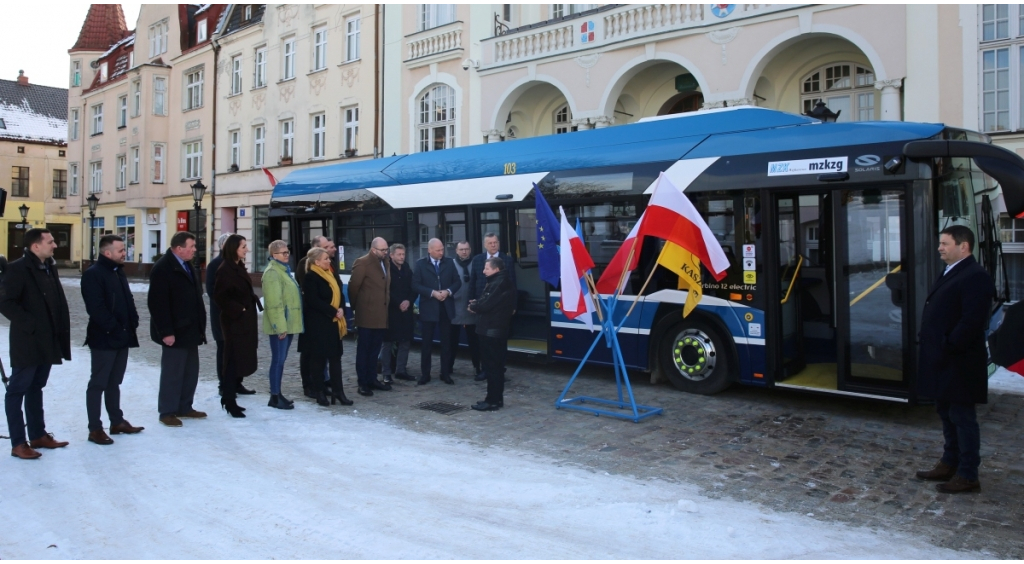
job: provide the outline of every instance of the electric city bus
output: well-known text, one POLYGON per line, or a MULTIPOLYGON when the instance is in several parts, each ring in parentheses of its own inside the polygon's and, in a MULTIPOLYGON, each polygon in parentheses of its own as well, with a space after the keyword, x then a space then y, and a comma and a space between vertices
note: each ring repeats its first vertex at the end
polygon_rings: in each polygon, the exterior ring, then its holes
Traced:
MULTIPOLYGON (((930 284, 941 270, 936 248, 939 230, 954 224, 968 225, 979 237, 978 259, 995 277, 998 267, 992 206, 1014 216, 1024 211, 1024 160, 977 133, 935 124, 896 122, 824 123, 810 117, 753 107, 740 107, 647 119, 622 126, 311 168, 290 174, 274 187, 266 236, 290 243, 293 262, 305 255, 312 235, 332 236, 339 249, 339 265, 345 282, 354 259, 366 253, 374 236, 406 245, 408 265, 426 255, 427 241, 436 237, 446 244, 446 256, 454 256, 455 243, 467 239, 478 253, 485 233, 498 233, 503 251, 513 255, 519 295, 508 349, 544 360, 580 360, 594 339, 581 322, 566 319, 557 307, 558 291, 538 278, 534 183, 555 211, 562 205, 571 221, 578 217, 599 276, 642 213, 661 172, 696 205, 732 263, 721 283, 705 275, 704 298, 685 320, 680 313, 686 297, 673 274, 655 264, 661 242, 650 238, 637 246, 641 264, 631 277, 615 315, 622 316, 635 299, 640 300, 619 334, 624 360, 632 370, 651 372, 685 391, 711 395, 734 383, 912 402, 916 400, 917 325, 930 284), (642 296, 636 297, 652 268, 658 268, 642 296)), ((590 362, 611 363, 610 351, 598 346, 590 362)))

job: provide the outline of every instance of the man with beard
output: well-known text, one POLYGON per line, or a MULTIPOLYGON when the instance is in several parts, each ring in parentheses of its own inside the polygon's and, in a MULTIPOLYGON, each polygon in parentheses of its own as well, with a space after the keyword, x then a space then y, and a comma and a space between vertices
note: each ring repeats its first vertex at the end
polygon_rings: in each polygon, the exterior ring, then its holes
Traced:
POLYGON ((412 288, 412 271, 410 266, 405 266, 406 247, 398 242, 390 246, 390 271, 391 275, 390 298, 388 313, 388 325, 381 350, 381 359, 384 384, 392 384, 392 369, 390 360, 393 347, 397 344, 397 355, 393 378, 410 381, 416 379, 407 373, 407 361, 414 330, 413 303, 417 297, 412 288))
POLYGON ((460 241, 456 247, 456 256, 454 261, 459 277, 463 284, 453 297, 455 304, 455 316, 452 320, 451 333, 451 348, 449 373, 453 372, 455 359, 458 352, 461 333, 464 327, 466 333, 467 341, 474 369, 473 376, 481 375, 479 342, 475 331, 476 315, 468 310, 471 266, 473 261, 471 253, 471 247, 468 241, 460 241))

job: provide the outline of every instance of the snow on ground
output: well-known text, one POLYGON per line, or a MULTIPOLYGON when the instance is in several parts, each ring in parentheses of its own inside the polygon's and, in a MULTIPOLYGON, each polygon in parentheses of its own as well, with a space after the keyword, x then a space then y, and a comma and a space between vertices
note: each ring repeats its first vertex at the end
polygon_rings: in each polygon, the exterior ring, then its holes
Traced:
MULTIPOLYGON (((81 278, 77 276, 75 277, 68 277, 60 276, 61 285, 65 288, 65 293, 67 293, 69 288, 81 288, 81 278)), ((134 293, 148 293, 149 289, 149 283, 129 282, 130 291, 134 293)))
MULTIPOLYGON (((853 558, 918 559, 981 557, 938 548, 916 537, 825 522, 806 516, 771 512, 753 504, 707 499, 692 485, 628 478, 589 471, 530 454, 495 447, 485 448, 433 434, 422 434, 358 417, 359 395, 353 408, 321 408, 300 400, 292 412, 266 408, 264 394, 242 398, 249 418, 235 421, 220 410, 213 382, 200 382, 195 406, 211 415, 207 420, 186 420, 183 428, 166 428, 157 422, 158 367, 131 361, 122 391, 122 406, 128 420, 147 429, 137 436, 115 436, 116 445, 101 446, 88 443, 84 398, 89 368, 89 351, 75 347, 72 361, 54 368, 45 391, 48 431, 72 444, 34 461, 0 458, 0 558, 176 559, 367 558, 383 559, 638 558, 676 559, 853 558)), ((0 343, 6 346, 8 329, 0 325, 0 343)))
POLYGON ((1024 395, 1024 377, 1018 374, 1001 367, 1000 367, 989 377, 989 391, 1007 393, 1018 395, 1024 395))

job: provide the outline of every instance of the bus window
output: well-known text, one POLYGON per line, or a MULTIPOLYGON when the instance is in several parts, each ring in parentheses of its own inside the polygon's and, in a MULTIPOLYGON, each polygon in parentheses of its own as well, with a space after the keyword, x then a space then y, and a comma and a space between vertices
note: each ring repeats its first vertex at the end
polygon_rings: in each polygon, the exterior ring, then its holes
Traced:
POLYGON ((398 219, 398 214, 388 214, 376 215, 358 214, 350 216, 342 216, 340 222, 342 226, 338 230, 335 242, 337 249, 337 258, 340 270, 344 272, 350 271, 354 261, 369 252, 370 244, 375 237, 382 237, 390 245, 397 242, 403 243, 401 226, 392 224, 398 219))
MULTIPOLYGON (((599 276, 600 272, 611 260, 638 219, 637 207, 635 202, 604 202, 591 205, 575 206, 566 206, 565 211, 568 217, 578 217, 583 231, 583 240, 596 266, 595 279, 599 276)), ((642 250, 638 246, 637 253, 642 250)))
POLYGON ((975 218, 976 212, 972 171, 967 170, 954 170, 937 181, 937 190, 936 199, 938 218, 938 227, 940 231, 952 225, 964 225, 976 232, 975 218))

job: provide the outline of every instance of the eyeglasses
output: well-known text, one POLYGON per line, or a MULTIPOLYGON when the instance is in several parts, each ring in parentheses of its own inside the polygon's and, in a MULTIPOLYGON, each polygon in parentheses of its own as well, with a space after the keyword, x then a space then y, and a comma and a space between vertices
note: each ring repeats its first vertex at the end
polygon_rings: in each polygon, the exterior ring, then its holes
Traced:
POLYGON ((273 253, 273 255, 283 255, 290 256, 290 252, 288 251, 281 251, 273 253))
POLYGON ((384 247, 386 248, 372 248, 372 250, 380 252, 386 252, 388 251, 388 247, 384 247))

